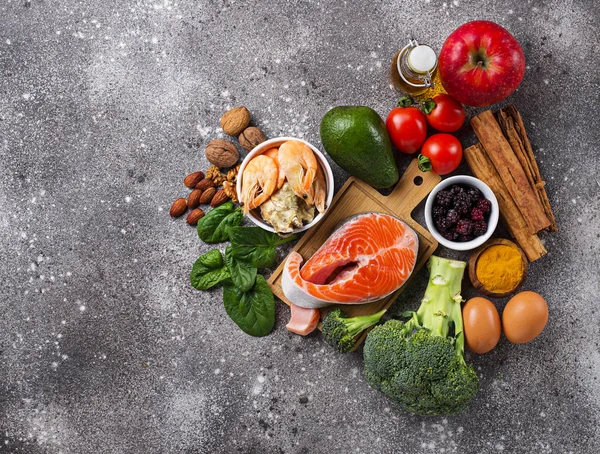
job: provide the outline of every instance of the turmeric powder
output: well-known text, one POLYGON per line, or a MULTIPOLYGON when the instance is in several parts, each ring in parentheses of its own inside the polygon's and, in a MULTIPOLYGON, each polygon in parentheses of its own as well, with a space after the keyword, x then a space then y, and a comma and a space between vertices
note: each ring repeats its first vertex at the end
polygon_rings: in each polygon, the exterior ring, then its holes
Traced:
POLYGON ((488 291, 495 293, 507 293, 516 288, 523 276, 523 265, 520 252, 515 247, 504 245, 494 245, 487 248, 482 252, 477 260, 476 267, 476 274, 478 279, 488 291))

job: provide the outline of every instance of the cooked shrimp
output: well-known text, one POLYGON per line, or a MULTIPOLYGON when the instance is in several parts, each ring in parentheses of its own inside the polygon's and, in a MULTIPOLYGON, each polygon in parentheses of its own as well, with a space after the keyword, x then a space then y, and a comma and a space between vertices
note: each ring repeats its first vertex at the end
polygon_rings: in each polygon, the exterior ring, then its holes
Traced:
POLYGON ((275 161, 277 165, 279 170, 279 174, 277 184, 277 189, 281 189, 285 181, 285 174, 279 164, 279 149, 277 148, 272 148, 263 153, 263 154, 270 157, 275 161))
POLYGON ((312 189, 313 183, 318 167, 317 161, 313 152, 309 146, 299 141, 290 140, 282 144, 279 149, 279 164, 283 170, 287 179, 295 194, 303 199, 310 205, 314 204, 312 189))
POLYGON ((248 214, 250 210, 256 208, 269 199, 276 188, 279 171, 277 165, 273 159, 264 155, 260 155, 253 158, 246 166, 243 172, 242 179, 242 188, 241 201, 243 205, 244 214, 248 214))
POLYGON ((325 209, 326 187, 326 183, 324 175, 321 166, 317 164, 317 170, 313 184, 312 188, 313 198, 315 206, 320 213, 323 213, 325 209))

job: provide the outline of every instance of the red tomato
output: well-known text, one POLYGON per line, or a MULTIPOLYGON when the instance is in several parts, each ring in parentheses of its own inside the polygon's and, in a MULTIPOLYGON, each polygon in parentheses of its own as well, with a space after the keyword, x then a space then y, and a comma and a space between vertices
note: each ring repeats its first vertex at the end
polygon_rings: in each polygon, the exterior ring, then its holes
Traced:
POLYGON ((417 107, 397 107, 392 110, 387 117, 386 122, 386 127, 392 141, 397 148, 403 153, 412 154, 419 150, 425 140, 427 129, 427 123, 424 115, 417 107))
POLYGON ((464 123, 466 115, 464 107, 457 101, 449 95, 445 94, 441 94, 434 97, 433 100, 435 106, 426 116, 427 121, 432 128, 442 132, 453 132, 458 130, 464 123))
POLYGON ((443 133, 431 135, 423 144, 419 158, 419 166, 423 171, 432 170, 439 175, 445 175, 455 170, 459 165, 462 159, 462 147, 458 139, 452 135, 443 133))

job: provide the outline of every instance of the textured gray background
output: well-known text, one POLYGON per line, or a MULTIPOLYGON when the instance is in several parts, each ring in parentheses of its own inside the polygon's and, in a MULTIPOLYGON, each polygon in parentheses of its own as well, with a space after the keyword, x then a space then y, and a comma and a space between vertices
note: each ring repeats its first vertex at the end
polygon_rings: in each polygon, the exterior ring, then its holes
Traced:
MULTIPOLYGON (((297 453, 354 452, 377 453, 600 452, 599 258, 598 59, 598 7, 595 1, 354 1, 146 1, 2 0, 0 4, 0 310, 0 452, 55 453, 297 453), (491 19, 510 29, 523 46, 529 64, 521 87, 510 99, 523 113, 558 220, 561 232, 543 237, 550 254, 532 265, 525 288, 541 292, 550 306, 550 322, 541 336, 531 344, 516 346, 503 339, 493 353, 468 357, 481 376, 481 390, 470 408, 459 416, 424 418, 407 415, 363 382, 361 354, 336 355, 317 334, 304 338, 287 333, 288 308, 277 306, 277 325, 269 337, 257 339, 245 335, 225 315, 219 290, 202 293, 191 288, 187 277, 194 259, 208 249, 182 219, 171 220, 167 212, 173 199, 188 193, 181 181, 188 172, 208 167, 202 152, 207 141, 222 136, 217 121, 225 109, 242 103, 252 111, 253 121, 271 137, 294 134, 320 146, 318 127, 322 115, 333 105, 366 103, 384 116, 398 98, 387 83, 387 67, 394 52, 412 35, 439 48, 448 34, 460 24, 478 18, 491 19)), ((424 272, 393 310, 415 308, 425 285, 424 272)), ((334 165, 337 189, 347 176, 334 165)), ((472 132, 462 131, 464 145, 474 142, 472 132)), ((466 259, 466 255, 439 250, 439 254, 466 259)))

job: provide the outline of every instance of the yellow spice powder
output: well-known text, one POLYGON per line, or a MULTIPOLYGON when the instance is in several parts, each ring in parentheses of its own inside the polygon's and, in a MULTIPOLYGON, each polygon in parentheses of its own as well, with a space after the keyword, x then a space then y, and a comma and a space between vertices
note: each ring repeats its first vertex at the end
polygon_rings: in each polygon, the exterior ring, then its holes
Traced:
POLYGON ((523 274, 523 268, 522 259, 520 253, 515 247, 504 245, 494 245, 484 250, 480 255, 477 261, 476 268, 476 274, 478 279, 483 285, 488 290, 495 293, 503 293, 511 291, 518 285, 522 278, 523 274))

